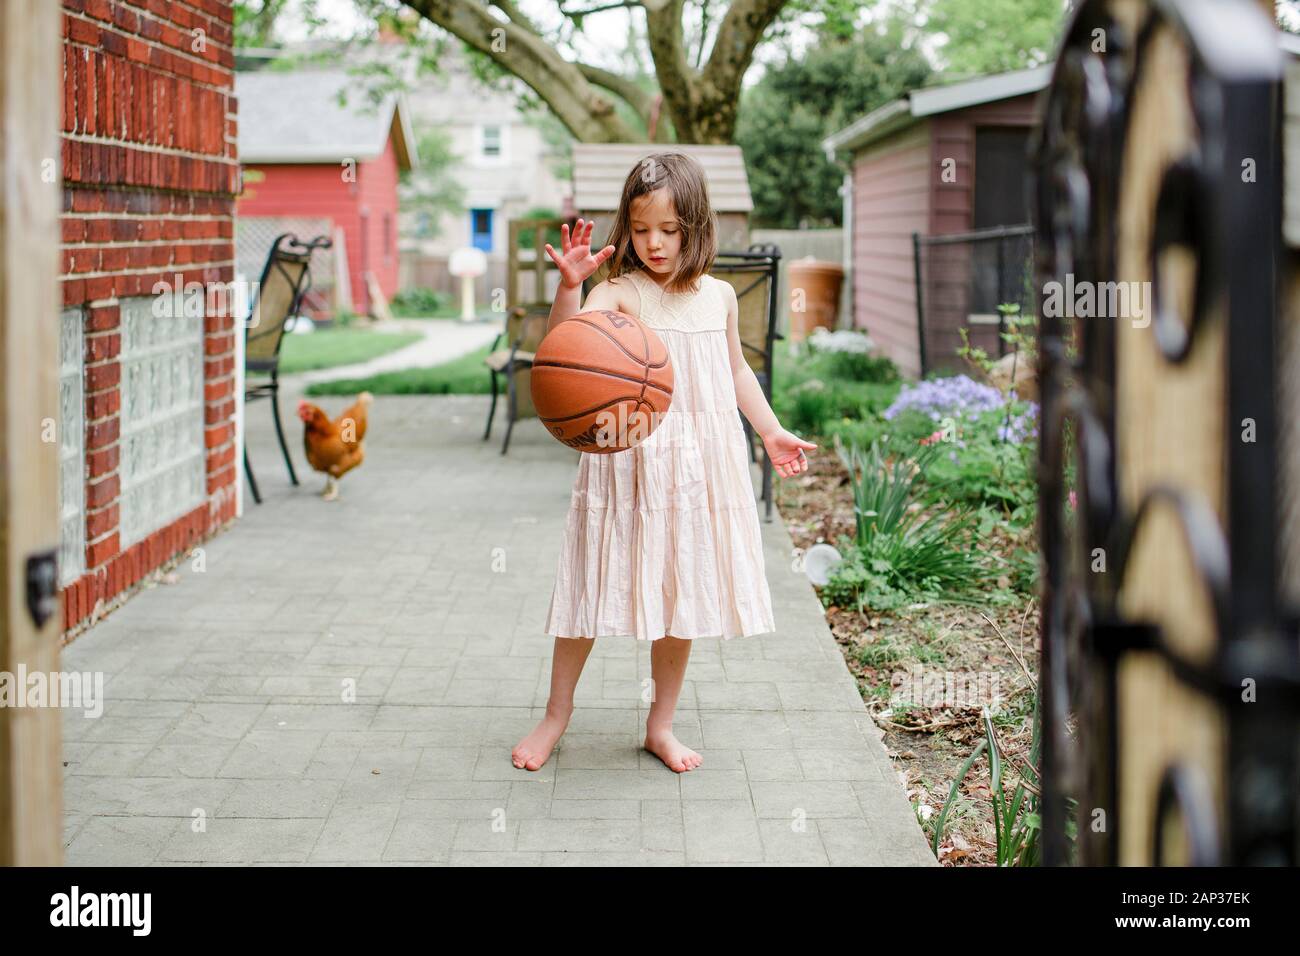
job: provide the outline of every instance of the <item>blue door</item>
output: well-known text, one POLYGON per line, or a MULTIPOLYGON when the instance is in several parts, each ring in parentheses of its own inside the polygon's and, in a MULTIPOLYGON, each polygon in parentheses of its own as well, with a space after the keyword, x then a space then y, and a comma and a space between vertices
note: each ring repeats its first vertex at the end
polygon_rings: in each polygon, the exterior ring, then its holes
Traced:
POLYGON ((471 221, 471 244, 487 253, 491 253, 493 248, 493 238, 492 234, 493 220, 493 209, 470 209, 471 221))

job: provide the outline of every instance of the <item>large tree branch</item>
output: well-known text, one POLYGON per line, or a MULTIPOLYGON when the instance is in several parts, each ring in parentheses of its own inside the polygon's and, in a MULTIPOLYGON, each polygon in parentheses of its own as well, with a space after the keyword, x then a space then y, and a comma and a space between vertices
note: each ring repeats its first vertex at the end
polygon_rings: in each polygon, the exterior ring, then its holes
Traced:
POLYGON ((666 104, 673 121, 679 140, 689 142, 697 141, 696 125, 694 121, 697 72, 689 63, 683 42, 682 15, 684 0, 643 0, 646 13, 649 46, 666 104))
POLYGON ((714 45, 701 77, 709 92, 726 95, 739 95, 743 77, 752 61, 754 50, 769 26, 773 23, 788 0, 733 0, 719 26, 714 45))
POLYGON ((616 9, 638 7, 642 6, 641 0, 613 0, 609 2, 579 10, 566 9, 562 4, 558 5, 559 12, 563 15, 570 18, 580 18, 596 13, 616 9))
POLYGON ((587 64, 579 64, 578 67, 588 81, 618 95, 622 99, 644 120, 648 120, 650 110, 653 100, 653 94, 645 90, 627 77, 587 64))
POLYGON ((577 66, 565 60, 533 30, 513 19, 506 23, 492 15, 487 4, 478 0, 406 0, 407 6, 491 58, 532 88, 578 140, 585 142, 618 142, 638 139, 615 112, 612 101, 592 87, 577 66))
POLYGON ((490 0, 491 4, 502 11, 512 22, 529 31, 540 36, 541 32, 531 19, 521 12, 512 0, 490 0))

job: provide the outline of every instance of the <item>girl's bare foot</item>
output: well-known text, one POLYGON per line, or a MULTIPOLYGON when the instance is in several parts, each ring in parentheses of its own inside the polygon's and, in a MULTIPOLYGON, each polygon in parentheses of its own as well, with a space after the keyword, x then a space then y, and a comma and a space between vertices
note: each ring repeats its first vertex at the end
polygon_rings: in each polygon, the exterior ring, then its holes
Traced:
POLYGON ((644 748, 659 757, 669 768, 679 773, 694 769, 702 763, 702 756, 684 745, 669 731, 652 731, 647 729, 644 748))
POLYGON ((512 749, 512 761, 515 768, 537 770, 547 761, 555 745, 566 729, 572 712, 572 706, 565 710, 548 706, 545 715, 535 728, 512 749))

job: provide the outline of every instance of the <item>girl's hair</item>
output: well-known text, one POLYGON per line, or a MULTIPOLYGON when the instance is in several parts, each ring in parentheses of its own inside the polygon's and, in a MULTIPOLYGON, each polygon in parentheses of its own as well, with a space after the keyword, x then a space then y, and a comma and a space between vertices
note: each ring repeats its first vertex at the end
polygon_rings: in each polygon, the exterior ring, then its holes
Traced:
POLYGON ((682 235, 681 251, 676 267, 665 285, 669 292, 687 291, 693 288, 697 280, 711 269, 717 254, 717 232, 704 171, 697 161, 684 153, 660 152, 645 157, 630 172, 625 182, 616 218, 607 243, 615 246, 609 273, 611 279, 644 267, 631 242, 631 204, 634 199, 666 187, 669 191, 682 235))

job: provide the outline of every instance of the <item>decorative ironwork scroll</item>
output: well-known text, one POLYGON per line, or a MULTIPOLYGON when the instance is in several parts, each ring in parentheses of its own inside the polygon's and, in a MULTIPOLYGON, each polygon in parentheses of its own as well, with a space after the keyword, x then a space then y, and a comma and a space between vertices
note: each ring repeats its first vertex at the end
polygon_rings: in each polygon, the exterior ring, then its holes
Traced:
POLYGON ((1289 372, 1275 344, 1288 313, 1279 282, 1294 266, 1281 247, 1282 51, 1265 5, 1245 0, 1087 0, 1077 7, 1062 42, 1033 143, 1041 407, 1040 536, 1044 565, 1041 666, 1043 859, 1048 865, 1175 864, 1296 865, 1300 811, 1300 613, 1279 585, 1279 556, 1291 545, 1280 535, 1279 502, 1300 492, 1287 484, 1278 418, 1299 408, 1281 408, 1280 376, 1289 372))

